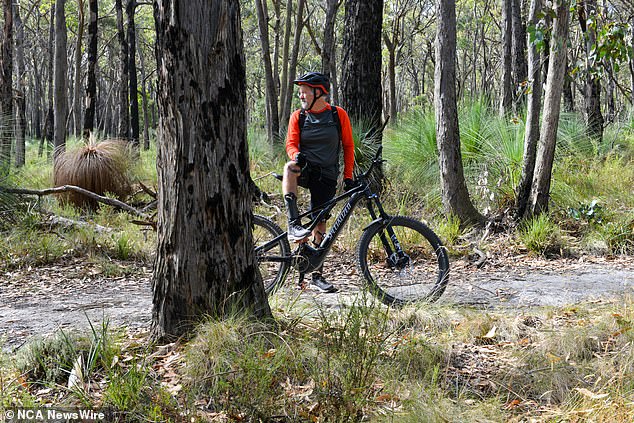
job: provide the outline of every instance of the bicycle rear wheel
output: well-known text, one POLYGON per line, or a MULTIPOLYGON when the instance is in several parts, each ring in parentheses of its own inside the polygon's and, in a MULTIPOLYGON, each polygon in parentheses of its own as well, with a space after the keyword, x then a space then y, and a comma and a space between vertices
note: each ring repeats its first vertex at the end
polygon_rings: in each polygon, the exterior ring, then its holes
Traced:
POLYGON ((269 294, 273 293, 281 285, 285 278, 289 268, 290 245, 282 229, 275 223, 269 219, 258 215, 253 215, 253 238, 259 270, 263 280, 265 291, 269 294))
POLYGON ((360 269, 372 293, 387 305, 402 305, 410 302, 421 301, 434 302, 442 295, 448 282, 449 262, 446 250, 437 236, 431 229, 421 222, 411 218, 402 216, 396 216, 386 221, 375 223, 365 230, 360 240, 357 251, 360 269))

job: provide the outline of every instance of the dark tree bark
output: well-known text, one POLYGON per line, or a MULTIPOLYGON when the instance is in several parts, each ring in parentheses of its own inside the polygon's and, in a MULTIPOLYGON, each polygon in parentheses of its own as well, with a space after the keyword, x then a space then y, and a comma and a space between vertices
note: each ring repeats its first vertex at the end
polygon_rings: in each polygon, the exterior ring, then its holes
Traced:
POLYGON ((554 21, 551 40, 549 64, 544 100, 543 124, 537 151, 535 169, 530 198, 529 213, 535 215, 547 211, 550 195, 550 188, 560 110, 561 98, 566 60, 566 49, 569 15, 569 3, 565 0, 556 0, 555 5, 556 17, 554 21))
POLYGON ((446 213, 452 213, 458 217, 462 225, 479 224, 484 221, 484 217, 476 210, 471 201, 464 176, 460 147, 460 140, 456 94, 456 72, 455 68, 456 50, 456 23, 455 0, 438 0, 437 5, 437 28, 435 48, 435 81, 434 100, 436 120, 436 132, 439 155, 440 176, 443 205, 446 213))
POLYGON ((25 154, 26 118, 26 96, 27 76, 25 72, 24 32, 24 26, 21 18, 19 3, 15 3, 13 7, 15 28, 15 45, 16 67, 17 74, 16 77, 15 102, 16 111, 15 130, 15 149, 16 155, 15 160, 15 164, 18 168, 24 166, 25 162, 25 154))
POLYGON ((82 48, 84 28, 84 0, 77 0, 78 14, 78 31, 75 46, 74 77, 75 85, 73 91, 73 128, 75 136, 79 136, 82 129, 82 120, 81 91, 82 83, 81 85, 82 48))
POLYGON ((154 4, 157 39, 156 49, 158 72, 159 134, 157 165, 159 182, 158 197, 158 247, 153 279, 153 335, 160 340, 174 339, 187 333, 205 316, 222 317, 244 312, 256 318, 270 318, 271 314, 254 255, 251 226, 252 216, 249 183, 249 159, 246 138, 245 86, 246 80, 238 0, 157 0, 154 4))
POLYGON ((55 8, 55 50, 54 73, 54 141, 55 155, 58 155, 65 150, 66 134, 66 127, 68 110, 67 65, 67 33, 65 11, 65 0, 57 0, 55 8))
POLYGON ((500 95, 499 114, 503 116, 511 112, 513 95, 512 82, 512 0, 501 0, 502 6, 502 75, 500 89, 500 95))
POLYGON ((340 4, 339 0, 326 0, 326 13, 324 27, 324 39, 321 54, 321 72, 328 76, 331 82, 332 90, 330 94, 334 104, 338 104, 338 83, 336 68, 336 59, 335 28, 336 18, 338 10, 340 4))
POLYGON ((129 100, 128 96, 129 84, 128 55, 128 46, 125 35, 123 17, 122 0, 115 0, 115 5, 117 28, 117 37, 120 48, 119 74, 118 89, 117 114, 117 136, 122 139, 128 140, 129 136, 129 100))
POLYGON ((47 84, 48 88, 47 95, 47 110, 45 119, 44 134, 38 153, 38 156, 42 157, 45 146, 47 151, 47 157, 50 153, 49 146, 53 144, 54 122, 54 103, 53 99, 54 85, 54 46, 55 24, 55 15, 56 7, 55 3, 52 2, 50 12, 49 32, 48 45, 48 56, 47 79, 47 84))
POLYGON ((524 97, 518 89, 527 78, 527 71, 526 48, 527 44, 526 35, 526 27, 522 18, 522 0, 511 0, 512 22, 512 57, 513 89, 516 94, 516 106, 524 103, 524 97))
POLYGON ((342 87, 342 104, 347 111, 352 121, 365 123, 371 130, 371 134, 376 136, 377 143, 381 143, 382 112, 381 55, 381 40, 383 5, 383 0, 348 0, 345 4, 344 33, 342 59, 343 66, 341 83, 342 87))
POLYGON ((11 152, 13 133, 13 94, 12 90, 13 80, 13 23, 12 0, 3 0, 4 24, 1 43, 0 41, 0 175, 8 174, 11 161, 11 152))
POLYGON ((269 141, 273 142, 279 138, 280 124, 277 105, 278 103, 278 96, 276 86, 276 82, 273 75, 273 68, 271 60, 268 25, 269 16, 266 16, 264 7, 261 0, 255 0, 262 51, 262 57, 265 71, 266 89, 266 104, 267 132, 269 141))
POLYGON ((574 95, 572 87, 572 78, 569 73, 569 67, 568 65, 569 61, 567 55, 566 60, 566 67, 564 79, 563 96, 564 111, 569 112, 574 112, 574 95))
MULTIPOLYGON (((525 136, 524 141, 524 146, 522 170, 520 181, 517 188, 516 207, 516 218, 518 219, 524 216, 528 204, 535 166, 537 146, 539 138, 540 124, 539 124, 542 94, 543 92, 541 79, 540 54, 535 44, 530 44, 528 52, 528 61, 529 85, 525 136)), ((537 24, 540 15, 542 11, 542 0, 532 0, 529 13, 529 24, 533 26, 537 24)))
POLYGON ((140 131, 139 116, 138 89, 136 62, 136 35, 135 14, 137 4, 135 0, 128 0, 126 8, 126 12, 128 19, 127 23, 129 55, 128 58, 129 79, 130 129, 130 142, 136 155, 138 155, 139 149, 139 135, 140 131))
POLYGON ((588 136, 599 141, 602 141, 604 120, 601 110, 601 104, 600 99, 601 87, 599 78, 594 71, 598 64, 593 54, 596 42, 596 19, 597 9, 596 0, 580 0, 577 5, 579 23, 584 37, 586 56, 586 80, 584 90, 586 128, 588 136), (591 25, 588 25, 588 19, 595 22, 591 25))
POLYGON ((87 78, 85 100, 85 111, 83 127, 83 137, 86 141, 95 128, 95 117, 97 97, 96 78, 97 53, 98 41, 98 29, 97 25, 98 19, 98 4, 97 0, 88 0, 89 10, 88 38, 87 51, 88 61, 87 78))

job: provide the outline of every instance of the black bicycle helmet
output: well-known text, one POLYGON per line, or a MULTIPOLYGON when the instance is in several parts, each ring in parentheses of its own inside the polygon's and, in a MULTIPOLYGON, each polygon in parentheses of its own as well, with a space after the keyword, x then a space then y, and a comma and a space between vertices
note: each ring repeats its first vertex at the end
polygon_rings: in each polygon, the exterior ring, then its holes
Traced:
POLYGON ((330 83, 329 79, 323 74, 318 72, 309 72, 305 74, 294 80, 294 84, 299 85, 305 85, 309 86, 313 88, 320 88, 324 94, 328 94, 330 83))

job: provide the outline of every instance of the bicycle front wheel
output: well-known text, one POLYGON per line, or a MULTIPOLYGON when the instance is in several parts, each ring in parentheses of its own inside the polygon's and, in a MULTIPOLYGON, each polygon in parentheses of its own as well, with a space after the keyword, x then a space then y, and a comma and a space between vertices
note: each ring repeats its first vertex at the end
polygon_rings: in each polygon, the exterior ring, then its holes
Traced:
POLYGON ((358 245, 358 257, 360 269, 371 292, 387 305, 400 305, 417 301, 435 302, 443 293, 448 282, 449 262, 446 250, 437 236, 430 228, 421 222, 411 218, 402 216, 395 216, 383 222, 376 222, 365 230, 358 245))
POLYGON ((263 280, 265 291, 269 294, 273 293, 281 284, 285 278, 289 268, 290 246, 289 242, 282 229, 275 223, 269 219, 258 215, 253 215, 253 239, 259 270, 263 280))

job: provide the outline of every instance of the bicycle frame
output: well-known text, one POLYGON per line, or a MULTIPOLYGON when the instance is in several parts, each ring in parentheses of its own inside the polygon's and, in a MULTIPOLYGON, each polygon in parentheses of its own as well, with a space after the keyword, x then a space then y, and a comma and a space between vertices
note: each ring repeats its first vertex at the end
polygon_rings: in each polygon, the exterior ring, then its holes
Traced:
MULTIPOLYGON (((348 198, 342 209, 338 214, 330 230, 326 233, 319 246, 315 248, 303 242, 290 256, 282 257, 268 257, 270 261, 288 262, 302 274, 311 272, 321 266, 345 224, 361 200, 365 198, 367 202, 366 206, 372 220, 368 227, 377 222, 387 222, 391 217, 385 212, 377 194, 371 189, 368 177, 375 164, 380 163, 379 156, 379 150, 369 169, 357 178, 358 186, 335 197, 324 204, 299 215, 298 220, 313 215, 310 223, 305 228, 312 231, 319 223, 326 218, 338 203, 348 198), (318 211, 317 216, 313 214, 318 211)), ((391 264, 397 266, 406 258, 392 229, 388 225, 387 232, 392 244, 384 234, 380 236, 382 243, 388 254, 391 264)), ((269 250, 282 238, 287 236, 287 231, 256 249, 256 253, 269 250)))

